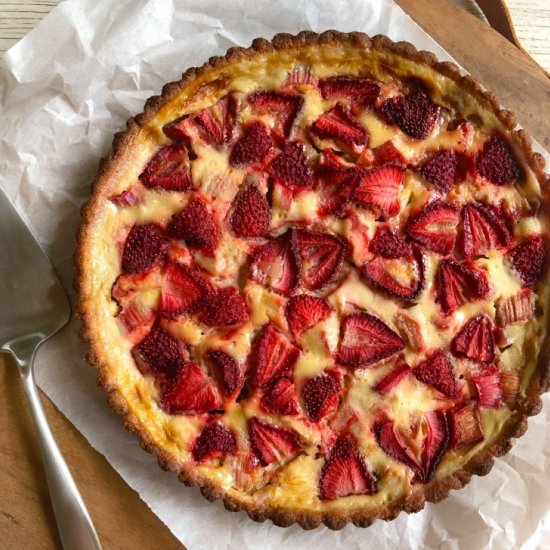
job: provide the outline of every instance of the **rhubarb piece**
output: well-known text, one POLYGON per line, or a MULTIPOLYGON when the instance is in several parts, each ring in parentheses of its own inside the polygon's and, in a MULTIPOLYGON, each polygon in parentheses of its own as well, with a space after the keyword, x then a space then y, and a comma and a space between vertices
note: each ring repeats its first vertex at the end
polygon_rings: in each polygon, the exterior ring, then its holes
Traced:
POLYGON ((140 342, 147 334, 151 328, 156 318, 154 311, 146 305, 137 296, 127 303, 116 317, 117 323, 123 336, 131 342, 135 344, 140 342))
POLYGON ((230 152, 229 162, 231 166, 239 166, 260 163, 267 157, 272 147, 272 141, 267 129, 261 122, 256 121, 246 128, 242 136, 237 141, 230 152))
POLYGON ((277 121, 281 133, 285 138, 290 135, 296 117, 302 108, 304 100, 302 96, 272 91, 262 91, 251 94, 247 99, 254 111, 260 114, 267 113, 275 117, 277 121))
POLYGON ((131 229, 125 241, 122 257, 122 270, 128 273, 139 273, 144 272, 157 265, 164 259, 167 249, 167 241, 160 235, 158 227, 154 224, 134 224, 131 229))
POLYGON ((543 276, 546 257, 546 252, 543 237, 539 235, 529 237, 529 238, 512 249, 506 256, 508 261, 519 278, 523 286, 528 287, 533 287, 543 276))
POLYGON ((535 306, 536 296, 531 289, 526 288, 521 290, 515 295, 505 298, 500 298, 495 302, 496 318, 497 325, 503 327, 509 325, 523 322, 535 318, 535 306))
POLYGON ((451 150, 441 150, 433 154, 424 162, 420 168, 420 173, 427 181, 431 183, 438 193, 447 195, 454 185, 457 172, 458 159, 455 151, 451 150))
POLYGON ((392 216, 396 215, 400 209, 400 189, 404 172, 402 168, 394 165, 386 165, 369 170, 361 175, 357 186, 354 193, 354 198, 362 207, 372 208, 383 215, 392 216))
POLYGON ((278 155, 270 165, 271 172, 278 183, 294 188, 303 188, 312 184, 314 172, 306 156, 304 143, 298 141, 294 141, 287 144, 283 152, 278 155))
POLYGON ((283 88, 289 90, 306 86, 317 87, 318 83, 318 79, 312 70, 310 66, 304 65, 296 65, 288 74, 286 80, 283 85, 283 88))
POLYGON ((502 397, 502 391, 500 383, 500 374, 498 368, 494 367, 490 367, 480 374, 471 378, 471 381, 474 385, 478 396, 478 401, 479 407, 486 408, 498 408, 500 405, 502 397))
POLYGON ((503 138, 497 135, 493 135, 486 140, 481 151, 477 153, 474 161, 477 172, 492 183, 497 185, 512 184, 518 181, 522 175, 522 171, 517 161, 511 148, 503 138))
POLYGON ((200 462, 208 459, 224 457, 226 453, 234 453, 237 447, 235 437, 229 428, 220 422, 216 422, 206 425, 194 446, 192 452, 193 457, 195 461, 200 462))
POLYGON ((383 144, 374 149, 373 148, 374 159, 374 163, 376 166, 393 165, 400 167, 404 167, 406 163, 406 160, 402 153, 397 149, 390 139, 383 144))
POLYGON ((238 195, 235 201, 235 206, 230 219, 230 224, 233 231, 237 237, 258 237, 263 236, 268 232, 271 218, 271 209, 266 197, 262 194, 254 184, 248 184, 238 195))
POLYGON ((136 184, 122 192, 109 198, 116 206, 123 207, 129 207, 134 206, 141 203, 143 199, 144 188, 140 185, 136 184))
POLYGON ((425 350, 425 343, 420 324, 413 318, 402 312, 399 312, 395 318, 395 323, 399 331, 409 347, 410 347, 412 351, 419 353, 425 350))
POLYGON ((375 82, 367 78, 347 76, 336 76, 326 78, 320 80, 318 85, 321 93, 324 99, 329 99, 337 97, 346 97, 354 100, 364 106, 372 106, 376 100, 380 92, 380 86, 375 82))
POLYGON ((266 466, 274 462, 278 462, 289 459, 302 449, 302 444, 297 433, 294 430, 277 427, 255 417, 249 420, 248 426, 251 446, 255 454, 262 465, 266 466))
POLYGON ((501 398, 508 408, 512 410, 516 407, 520 383, 519 373, 514 370, 504 370, 500 372, 500 378, 501 398))
POLYGON ((148 163, 139 178, 145 187, 150 188, 159 187, 171 191, 187 191, 193 189, 188 151, 185 145, 178 143, 162 147, 152 158, 148 163))
POLYGON ((244 376, 242 371, 233 357, 224 351, 219 349, 209 350, 207 355, 213 366, 217 377, 219 381, 224 394, 228 397, 236 395, 242 388, 244 381, 244 376))
POLYGON ((354 195, 355 189, 359 183, 358 170, 354 169, 347 169, 332 167, 322 167, 317 174, 319 185, 319 203, 318 214, 321 216, 333 215, 340 218, 345 216, 354 195))
POLYGON ((300 410, 298 402, 294 383, 287 377, 282 377, 274 378, 268 385, 264 387, 260 401, 260 405, 261 409, 268 413, 292 416, 299 414, 300 410))
POLYGON ((219 288, 216 292, 208 294, 208 299, 204 300, 200 314, 200 320, 209 327, 216 327, 233 325, 245 323, 249 320, 249 316, 245 302, 237 288, 230 286, 219 288))
POLYGON ((449 416, 449 422, 452 436, 453 446, 455 450, 459 451, 465 447, 471 445, 478 443, 484 439, 484 435, 481 426, 478 407, 475 401, 471 401, 457 410, 452 411, 449 416))
POLYGON ((414 368, 413 372, 416 378, 426 384, 431 386, 446 396, 452 398, 457 396, 457 385, 452 366, 445 354, 442 350, 438 350, 414 368))
POLYGON ((332 313, 333 309, 321 298, 302 294, 293 297, 289 300, 285 308, 285 314, 291 332, 294 338, 299 339, 304 332, 316 324, 326 319, 332 313))
POLYGON ((318 423, 322 418, 335 409, 338 404, 339 398, 339 394, 342 388, 341 383, 336 373, 332 371, 328 371, 322 373, 306 382, 302 390, 302 398, 304 402, 305 409, 310 419, 318 423))
POLYGON ((411 375, 412 371, 409 365, 403 360, 396 363, 386 375, 379 380, 373 388, 375 390, 387 396, 391 394, 392 390, 404 379, 411 375))
POLYGON ((467 321, 462 327, 459 332, 454 338, 452 342, 452 350, 455 355, 459 357, 466 357, 475 361, 486 363, 494 361, 495 355, 495 346, 492 321, 484 314, 478 314, 467 321))
POLYGON ((334 108, 325 113, 312 124, 311 131, 321 139, 328 139, 349 146, 362 147, 367 146, 369 137, 365 128, 350 114, 349 110, 338 103, 334 108))
POLYGON ((211 292, 211 286, 204 275, 198 270, 189 266, 179 264, 171 263, 166 266, 163 278, 161 290, 161 296, 159 308, 162 313, 166 315, 175 315, 187 312, 192 312, 205 296, 211 292))
POLYGON ((412 256, 413 251, 411 245, 394 233, 388 228, 379 226, 376 231, 369 245, 369 250, 375 254, 388 259, 392 259, 403 258, 412 256))

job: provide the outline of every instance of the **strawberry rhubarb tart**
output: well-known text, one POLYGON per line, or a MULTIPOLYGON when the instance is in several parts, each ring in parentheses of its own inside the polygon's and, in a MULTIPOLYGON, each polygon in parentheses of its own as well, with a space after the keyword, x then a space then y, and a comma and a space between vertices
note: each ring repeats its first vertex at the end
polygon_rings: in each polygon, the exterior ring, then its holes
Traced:
POLYGON ((407 44, 356 33, 303 33, 254 41, 251 49, 233 48, 164 88, 114 141, 112 154, 101 165, 91 198, 84 209, 77 256, 79 308, 91 363, 97 368, 110 405, 123 415, 126 427, 139 434, 143 448, 156 454, 163 468, 176 471, 183 483, 199 486, 207 499, 223 499, 228 510, 246 510, 253 519, 313 528, 323 522, 335 530, 350 521, 364 527, 377 518, 392 519, 401 511, 413 512, 488 472, 494 456, 503 455, 525 430, 527 417, 540 411, 540 395, 548 387, 548 287, 544 279, 548 238, 547 187, 542 158, 533 152, 524 131, 516 131, 514 117, 470 77, 407 44))

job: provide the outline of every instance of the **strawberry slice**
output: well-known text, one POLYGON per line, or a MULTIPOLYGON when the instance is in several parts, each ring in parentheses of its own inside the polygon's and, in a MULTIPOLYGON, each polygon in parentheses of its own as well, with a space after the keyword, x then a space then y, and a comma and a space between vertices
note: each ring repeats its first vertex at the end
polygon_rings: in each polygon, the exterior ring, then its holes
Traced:
POLYGON ((388 373, 377 382, 373 389, 387 396, 391 394, 392 390, 404 379, 411 375, 412 371, 409 365, 404 360, 400 360, 388 373))
POLYGON ((398 334, 377 317, 365 312, 357 312, 344 317, 341 326, 341 340, 338 352, 338 360, 355 368, 363 368, 388 358, 404 349, 405 343, 398 334))
POLYGON ((151 328, 156 318, 154 311, 144 304, 140 298, 136 297, 127 303, 115 318, 123 336, 131 342, 135 344, 140 342, 147 334, 151 328))
POLYGON ((388 216, 394 216, 400 211, 400 188, 404 172, 402 168, 394 165, 385 165, 370 170, 361 175, 357 186, 354 193, 354 198, 362 207, 372 208, 376 211, 388 216))
POLYGON ((256 417, 254 417, 249 420, 248 426, 251 446, 260 463, 265 466, 272 463, 289 459, 303 448, 298 434, 295 430, 277 427, 266 422, 256 417))
POLYGON ((347 76, 336 76, 319 80, 318 86, 324 99, 331 99, 337 97, 348 97, 363 106, 372 106, 378 97, 380 90, 379 84, 367 78, 347 76))
POLYGON ((454 185, 457 176, 458 162, 458 157, 456 152, 452 150, 440 150, 429 157, 420 167, 420 174, 441 194, 447 195, 454 185))
POLYGON ((508 247, 512 240, 512 235, 510 231, 503 220, 491 206, 479 203, 472 203, 464 206, 461 213, 462 223, 462 232, 459 239, 458 246, 461 255, 465 258, 470 258, 482 255, 491 250, 508 247))
POLYGON ((485 370, 482 374, 472 377, 471 380, 475 387, 478 397, 478 403, 481 408, 498 408, 500 405, 502 397, 502 392, 500 382, 500 374, 498 368, 494 367, 485 370))
POLYGON ((219 231, 211 213, 209 211, 205 202, 199 198, 193 198, 180 213, 174 216, 168 226, 168 231, 171 236, 176 239, 185 241, 189 247, 197 249, 211 256, 212 256, 218 243, 219 237, 219 231))
POLYGON ((288 294, 296 285, 298 281, 298 268, 295 257, 290 244, 290 231, 267 243, 255 251, 252 256, 249 268, 249 278, 258 283, 268 287, 277 292, 284 294, 288 294))
POLYGON ((481 426, 478 407, 475 401, 471 401, 459 409, 452 411, 449 416, 449 422, 452 436, 453 446, 454 450, 460 450, 467 446, 478 443, 484 439, 484 435, 481 426))
POLYGON ((214 368, 214 370, 224 393, 228 397, 236 395, 241 389, 244 383, 244 376, 236 361, 231 355, 220 349, 215 349, 208 352, 207 356, 214 368))
POLYGON ((188 362, 181 366, 176 373, 170 380, 163 392, 161 400, 161 406, 163 410, 169 414, 174 414, 187 412, 206 413, 213 410, 218 410, 223 406, 219 396, 204 371, 196 364, 192 362, 188 362))
POLYGON ((332 307, 328 305, 326 301, 319 297, 300 294, 291 298, 287 303, 285 309, 285 314, 291 333, 295 339, 299 339, 304 332, 316 324, 326 319, 333 311, 332 307))
POLYGON ((531 289, 522 289, 515 295, 505 298, 500 298, 495 302, 496 318, 497 324, 501 327, 526 321, 535 318, 535 308, 536 296, 531 289))
POLYGON ((530 236, 525 242, 519 244, 506 254, 506 258, 519 278, 523 286, 528 287, 533 287, 543 276, 546 259, 546 251, 543 237, 539 235, 530 236))
POLYGON ((339 277, 342 269, 346 246, 341 238, 331 234, 303 229, 291 229, 291 239, 292 247, 295 253, 301 281, 304 287, 311 291, 318 290, 330 284, 339 277))
POLYGON ((139 370, 144 374, 151 372, 155 374, 164 374, 171 376, 175 373, 180 365, 186 360, 188 355, 183 343, 159 327, 154 327, 145 337, 140 344, 133 348, 132 352, 139 370))
POLYGON ((347 169, 326 166, 320 168, 317 174, 320 202, 318 213, 321 216, 333 215, 340 218, 345 216, 354 195, 355 189, 359 182, 359 171, 355 169, 347 169))
POLYGON ((350 114, 349 110, 338 103, 334 108, 325 113, 312 124, 311 131, 317 136, 322 139, 334 140, 335 142, 350 146, 357 152, 368 145, 369 137, 365 128, 350 114))
POLYGON ((454 247, 456 236, 456 230, 459 220, 459 209, 454 205, 437 201, 428 204, 417 214, 409 219, 406 230, 408 234, 414 241, 428 249, 437 253, 446 255, 451 253, 454 247))
POLYGON ((376 231, 369 245, 369 250, 375 254, 388 259, 394 259, 406 257, 410 257, 413 252, 412 246, 390 230, 388 227, 379 226, 376 231))
POLYGON ((441 261, 436 279, 438 299, 444 312, 447 314, 453 312, 467 302, 479 300, 487 297, 490 291, 489 283, 485 272, 478 269, 471 262, 460 263, 452 258, 448 258, 441 261))
POLYGON ((274 378, 263 390, 260 401, 260 408, 267 413, 294 416, 300 413, 300 408, 298 402, 294 383, 287 377, 282 377, 274 378))
POLYGON ((338 375, 335 371, 326 371, 313 378, 306 381, 302 389, 302 397, 307 414, 314 422, 318 422, 328 414, 335 409, 339 401, 339 394, 342 388, 342 384, 338 375))
POLYGON ((299 141, 294 141, 287 144, 283 152, 277 156, 271 164, 270 169, 277 182, 292 188, 296 187, 301 188, 311 185, 313 180, 314 172, 308 161, 305 150, 305 145, 299 141))
POLYGON ((520 383, 519 373, 514 370, 505 370, 500 372, 500 386, 502 394, 502 401, 509 409, 513 409, 516 407, 520 383))
POLYGON ((405 96, 398 96, 390 98, 383 102, 380 108, 381 113, 389 123, 394 123, 404 132, 410 136, 417 139, 425 139, 430 135, 434 128, 438 118, 439 110, 437 106, 432 102, 424 90, 417 90, 405 96))
POLYGON ((229 428, 220 422, 214 422, 205 426, 199 437, 195 443, 192 450, 192 455, 195 461, 200 462, 208 459, 224 457, 226 453, 234 453, 237 448, 235 437, 229 428))
POLYGON ((187 191, 193 188, 188 150, 184 144, 178 143, 162 147, 152 158, 148 163, 139 178, 145 187, 149 188, 160 187, 172 191, 187 191))
POLYGON ((431 411, 425 414, 426 429, 426 434, 423 445, 422 457, 423 473, 422 482, 427 483, 433 476, 437 466, 448 447, 450 439, 450 430, 446 412, 442 411, 431 411))
POLYGON ((270 324, 267 324, 257 339, 252 352, 252 364, 254 368, 256 384, 260 387, 265 385, 276 376, 283 376, 291 373, 300 353, 299 349, 294 346, 288 339, 270 324))
POLYGON ((160 235, 159 228, 154 224, 134 224, 131 229, 126 239, 122 255, 122 270, 128 273, 140 273, 148 270, 159 263, 164 259, 168 245, 166 240, 160 235))
POLYGON ((373 150, 374 158, 374 163, 376 166, 391 165, 402 167, 406 165, 406 159, 402 154, 395 146, 390 139, 383 144, 373 150))
POLYGON ((236 236, 241 237, 256 237, 263 236, 268 232, 271 218, 271 210, 267 198, 258 190, 257 186, 253 184, 249 184, 240 192, 235 200, 235 204, 233 212, 230 219, 230 224, 236 236))
POLYGON ((451 398, 456 397, 458 389, 452 366, 445 354, 442 350, 438 350, 417 366, 413 370, 415 377, 426 384, 431 386, 446 396, 451 398))
POLYGON ((469 319, 462 327, 458 333, 454 338, 452 344, 452 349, 454 354, 459 357, 466 357, 475 361, 486 363, 494 361, 495 355, 495 344, 493 334, 493 327, 492 322, 487 315, 481 313, 469 319))
POLYGON ((260 91, 252 94, 248 98, 248 102, 256 113, 261 114, 269 114, 275 117, 279 131, 285 137, 289 136, 296 117, 303 107, 304 100, 302 96, 272 91, 260 91))
POLYGON ((209 293, 207 299, 204 300, 199 317, 202 322, 210 327, 216 327, 243 324, 249 320, 249 314, 245 302, 237 288, 230 286, 218 289, 217 291, 209 293))
POLYGON ((376 480, 368 468, 360 452, 354 437, 347 432, 337 438, 321 470, 319 482, 319 499, 324 500, 331 500, 352 495, 372 494, 376 492, 376 480))
POLYGON ((402 312, 399 312, 395 318, 395 323, 400 332, 407 344, 414 352, 419 353, 425 351, 425 343, 421 327, 417 320, 402 312))
POLYGON ((260 163, 269 155, 272 147, 272 141, 268 131, 262 122, 256 121, 247 127, 241 137, 237 141, 230 152, 229 162, 231 166, 239 166, 260 163))
POLYGON ((500 135, 493 135, 484 142, 482 150, 477 153, 474 160, 475 167, 479 175, 496 185, 512 184, 519 181, 522 175, 522 170, 509 144, 500 135))

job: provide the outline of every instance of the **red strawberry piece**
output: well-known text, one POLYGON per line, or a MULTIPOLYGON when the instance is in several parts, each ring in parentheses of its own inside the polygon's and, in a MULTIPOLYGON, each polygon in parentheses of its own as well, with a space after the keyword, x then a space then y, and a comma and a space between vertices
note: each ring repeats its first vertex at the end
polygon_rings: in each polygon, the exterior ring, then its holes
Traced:
POLYGON ((445 195, 451 190, 455 183, 455 179, 457 175, 458 159, 457 153, 452 150, 441 150, 433 154, 424 162, 420 168, 420 173, 427 181, 431 183, 438 192, 445 195))
POLYGON ((517 399, 519 391, 520 381, 518 372, 514 370, 505 370, 500 372, 500 385, 502 396, 502 400, 510 409, 514 409, 517 403, 517 399))
POLYGON ((175 315, 187 312, 191 312, 201 301, 205 295, 211 292, 211 285, 203 274, 196 269, 189 266, 171 263, 166 266, 163 278, 161 290, 160 310, 163 314, 170 315, 175 315))
POLYGON ((245 302, 237 288, 230 286, 218 289, 215 293, 210 293, 207 298, 203 301, 200 314, 200 320, 209 327, 215 327, 232 325, 245 323, 249 320, 249 316, 245 302))
POLYGON ((389 228, 379 226, 376 231, 369 245, 369 250, 375 254, 388 259, 394 259, 406 257, 410 257, 413 252, 411 245, 394 233, 389 228))
POLYGON ((291 332, 295 339, 299 339, 304 332, 316 324, 326 319, 333 311, 332 307, 328 305, 326 301, 319 297, 302 294, 292 297, 287 303, 285 309, 286 318, 291 332))
POLYGON ((204 201, 198 197, 190 201, 183 210, 172 219, 168 227, 168 231, 172 237, 186 241, 187 245, 191 247, 212 255, 217 245, 219 238, 219 231, 215 222, 204 201))
POLYGON ((352 495, 372 494, 376 492, 376 480, 368 468, 360 452, 354 437, 347 432, 337 438, 321 471, 319 482, 319 499, 324 500, 331 500, 352 495))
POLYGON ((295 257, 290 242, 290 232, 287 232, 257 249, 252 256, 249 268, 249 277, 256 282, 283 294, 287 294, 296 286, 298 279, 298 268, 295 257))
POLYGON ((317 212, 320 216, 333 215, 340 218, 345 217, 349 205, 352 199, 359 180, 358 176, 359 172, 354 169, 347 169, 328 167, 329 166, 320 168, 317 175, 318 177, 320 196, 320 205, 317 212))
POLYGON ((231 166, 238 166, 262 162, 268 155, 272 147, 272 141, 267 129, 261 122, 256 121, 246 128, 243 134, 234 145, 230 153, 229 162, 231 166))
POLYGON ((165 374, 169 376, 173 375, 181 364, 187 357, 187 353, 182 342, 177 339, 159 327, 155 327, 145 337, 140 344, 133 348, 132 352, 139 368, 142 373, 147 374, 149 370, 157 374, 165 374))
POLYGON ((433 476, 437 466, 448 447, 450 439, 450 433, 447 415, 444 411, 431 411, 425 414, 426 430, 426 435, 423 444, 422 457, 423 475, 420 481, 427 483, 433 476))
POLYGON ((517 275, 524 286, 528 287, 532 287, 541 279, 544 272, 544 267, 546 259, 546 253, 544 241, 542 235, 530 236, 527 241, 521 243, 508 252, 506 257, 517 275))
POLYGON ((484 314, 478 314, 467 321, 462 327, 453 340, 452 346, 453 352, 456 356, 466 357, 473 360, 486 363, 494 361, 495 353, 495 344, 493 334, 493 326, 491 320, 484 314))
POLYGON ((270 166, 271 172, 279 183, 292 187, 306 187, 312 183, 314 172, 307 159, 304 144, 298 141, 294 141, 287 144, 283 152, 277 156, 270 166))
POLYGON ((509 144, 501 137, 497 135, 493 135, 486 140, 481 151, 477 153, 474 161, 477 172, 492 183, 498 185, 517 183, 522 175, 522 171, 509 144))
POLYGON ((389 165, 404 166, 406 163, 406 159, 402 154, 395 146, 391 139, 373 150, 374 158, 374 164, 378 166, 389 165))
POLYGON ((259 91, 249 96, 248 101, 255 111, 259 113, 268 113, 274 116, 278 121, 282 133, 284 137, 288 137, 291 131, 295 118, 302 108, 304 100, 302 96, 272 91, 259 91))
POLYGON ((133 206, 142 202, 144 189, 141 185, 137 184, 132 186, 124 191, 114 196, 108 197, 115 205, 120 207, 133 206))
POLYGON ((263 390, 260 402, 261 409, 268 413, 293 416, 299 414, 300 410, 298 402, 294 383, 287 377, 282 377, 274 378, 263 390))
POLYGON ((448 258, 441 261, 436 281, 438 295, 438 299, 444 312, 448 313, 452 312, 468 302, 486 298, 490 291, 490 287, 486 274, 468 262, 460 263, 452 258, 448 258))
POLYGON ((449 416, 449 422, 452 436, 453 446, 455 450, 459 450, 467 446, 478 443, 484 439, 484 435, 481 427, 478 407, 475 401, 472 401, 458 409, 451 412, 449 416))
POLYGON ((178 143, 162 147, 152 158, 148 163, 139 178, 146 188, 160 187, 172 191, 187 191, 193 189, 188 151, 185 145, 178 143))
POLYGON ((186 412, 206 413, 210 411, 220 409, 222 405, 220 398, 206 374, 198 365, 192 362, 188 362, 179 368, 176 374, 171 378, 162 395, 161 404, 163 410, 170 414, 174 414, 186 412))
POLYGON ((117 322, 123 336, 133 343, 138 343, 147 335, 155 320, 155 315, 154 311, 144 304, 140 299, 136 297, 126 304, 120 313, 116 317, 117 322))
POLYGON ((296 65, 288 74, 285 82, 282 88, 289 89, 298 88, 302 86, 307 86, 316 87, 318 84, 318 79, 310 67, 305 65, 296 65))
POLYGON ((461 213, 462 221, 462 232, 459 239, 459 249, 462 256, 466 258, 471 258, 475 256, 480 256, 493 249, 504 248, 510 244, 512 239, 512 235, 505 223, 493 207, 479 203, 472 203, 464 206, 461 213))
POLYGON ((255 342, 252 354, 252 363, 255 374, 255 378, 257 385, 261 387, 265 385, 276 376, 283 376, 291 373, 300 353, 298 349, 282 334, 270 324, 267 324, 255 342))
POLYGON ((414 352, 419 353, 425 350, 425 344, 420 324, 416 320, 402 312, 399 312, 395 318, 395 323, 408 345, 414 352))
POLYGON ((217 377, 224 393, 227 397, 237 394, 243 386, 244 380, 243 372, 239 367, 235 359, 230 355, 224 351, 219 349, 210 350, 207 355, 213 366, 217 377))
POLYGON ((304 287, 311 291, 318 290, 328 285, 338 278, 342 269, 346 246, 342 239, 334 235, 303 229, 293 229, 291 233, 291 243, 296 256, 300 274, 300 279, 304 287))
POLYGON ((448 397, 456 397, 457 393, 457 385, 452 366, 445 354, 442 350, 438 350, 414 368, 413 372, 416 378, 426 384, 431 386, 448 397))
POLYGON ((406 230, 409 236, 416 242, 429 250, 446 255, 451 253, 454 247, 457 232, 456 228, 459 221, 459 211, 456 206, 438 201, 426 205, 418 214, 409 219, 406 230))
POLYGON ((390 357, 404 349, 405 343, 398 334, 377 317, 365 312, 357 312, 344 317, 341 326, 341 340, 338 352, 338 360, 355 368, 365 367, 390 357))
POLYGON ((131 229, 125 241, 122 257, 122 270, 128 273, 135 273, 147 271, 163 259, 167 250, 167 241, 160 235, 158 227, 154 224, 134 224, 131 229))
POLYGON ((223 457, 227 453, 234 453, 237 447, 235 437, 229 428, 223 424, 218 422, 214 422, 205 426, 194 446, 192 452, 194 460, 198 462, 216 457, 223 457))
POLYGON ((392 165, 386 165, 366 171, 361 177, 354 193, 354 199, 363 207, 373 208, 383 214, 389 216, 394 216, 400 211, 400 188, 404 172, 402 168, 392 165))
POLYGON ((302 388, 302 397, 307 414, 314 422, 318 422, 328 414, 335 409, 339 401, 339 396, 342 386, 338 376, 335 372, 327 371, 307 381, 302 388))
POLYGON ((230 219, 230 224, 236 236, 241 237, 257 237, 265 235, 269 229, 271 214, 270 206, 266 198, 258 189, 254 184, 248 184, 238 195, 235 201, 235 206, 230 219))
POLYGON ((375 390, 385 395, 390 395, 391 391, 403 380, 409 376, 412 372, 410 366, 403 360, 397 362, 395 366, 382 378, 377 383, 373 388, 375 390))
POLYGON ((350 113, 346 108, 338 103, 334 108, 324 114, 313 123, 310 130, 321 139, 328 139, 351 146, 355 146, 360 147, 368 145, 369 136, 366 130, 350 113))
POLYGON ((419 90, 410 93, 405 96, 399 96, 393 97, 387 100, 381 105, 380 110, 388 122, 396 124, 404 132, 414 138, 419 139, 424 139, 428 137, 433 130, 438 117, 438 107, 432 103, 425 91, 419 90))
POLYGON ((487 408, 498 408, 501 402, 502 396, 502 392, 500 384, 500 375, 498 369, 496 367, 487 369, 483 373, 471 378, 471 380, 475 387, 478 397, 478 403, 480 407, 487 408))
POLYGON ((303 448, 298 433, 291 429, 280 428, 266 422, 256 417, 254 417, 249 420, 248 426, 251 446, 260 463, 264 466, 274 462, 279 462, 290 458, 303 448))
POLYGON ((370 106, 374 104, 380 92, 380 86, 375 82, 367 78, 354 77, 348 76, 336 76, 319 80, 319 88, 324 99, 330 99, 336 97, 348 97, 358 101, 361 105, 370 106))
POLYGON ((522 289, 515 295, 505 298, 499 298, 495 303, 496 319, 498 326, 505 326, 525 321, 535 317, 535 305, 536 297, 531 289, 522 289))

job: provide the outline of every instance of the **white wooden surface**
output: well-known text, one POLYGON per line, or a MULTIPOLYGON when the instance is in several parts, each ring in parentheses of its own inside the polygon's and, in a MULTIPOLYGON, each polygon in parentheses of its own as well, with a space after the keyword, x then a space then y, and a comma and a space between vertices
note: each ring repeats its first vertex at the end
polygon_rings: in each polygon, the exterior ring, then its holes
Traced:
MULTIPOLYGON (((550 0, 507 0, 507 4, 510 10, 518 36, 525 48, 540 65, 550 72, 550 0)), ((59 1, 55 0, 0 0, 0 54, 8 48, 33 28, 59 1)), ((473 0, 449 0, 477 16, 484 19, 482 14, 473 0)))

